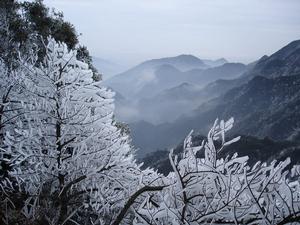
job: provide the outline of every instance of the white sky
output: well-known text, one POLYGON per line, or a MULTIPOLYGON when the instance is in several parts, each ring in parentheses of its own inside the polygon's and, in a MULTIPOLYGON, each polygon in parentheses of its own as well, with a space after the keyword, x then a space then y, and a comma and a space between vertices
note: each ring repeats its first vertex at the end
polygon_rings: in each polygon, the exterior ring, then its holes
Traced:
POLYGON ((67 20, 74 24, 78 32, 83 34, 80 39, 83 44, 87 45, 92 55, 124 64, 135 64, 146 59, 184 54, 193 54, 201 58, 215 58, 224 57, 232 61, 250 62, 259 58, 265 54, 271 54, 291 41, 300 38, 300 0, 44 0, 45 4, 63 12, 67 20))

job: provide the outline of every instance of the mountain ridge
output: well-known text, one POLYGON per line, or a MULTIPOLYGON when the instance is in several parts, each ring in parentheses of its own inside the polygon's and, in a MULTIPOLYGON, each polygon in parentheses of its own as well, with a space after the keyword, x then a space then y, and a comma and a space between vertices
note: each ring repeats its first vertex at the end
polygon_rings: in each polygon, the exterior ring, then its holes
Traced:
MULTIPOLYGON (((154 88, 159 86, 159 84, 169 82, 174 79, 180 80, 176 82, 174 81, 170 83, 171 84, 164 88, 169 88, 185 81, 189 81, 183 76, 189 76, 192 72, 199 73, 210 68, 215 68, 205 64, 201 59, 197 57, 192 55, 183 54, 178 56, 172 57, 168 57, 157 59, 153 59, 145 61, 137 65, 122 73, 116 75, 109 79, 104 82, 104 84, 111 87, 119 92, 123 95, 128 98, 135 98, 141 95, 149 95, 149 91, 143 90, 145 86, 150 85, 150 84, 155 87, 151 87, 151 92, 157 89, 154 88), (166 81, 167 77, 170 80, 166 81)), ((219 63, 222 67, 225 64, 219 63)), ((162 91, 162 88, 155 92, 162 91)), ((219 60, 224 62, 225 60, 219 60)), ((197 74, 193 76, 197 77, 197 74)))
POLYGON ((174 147, 176 141, 181 140, 192 129, 205 134, 216 117, 227 119, 233 115, 236 119, 236 128, 233 132, 246 135, 253 135, 260 138, 267 136, 275 140, 289 140, 300 136, 300 77, 297 72, 300 68, 300 48, 294 49, 290 46, 298 45, 300 41, 296 41, 289 44, 270 56, 264 56, 239 78, 226 81, 218 80, 206 86, 206 88, 220 92, 219 96, 203 103, 190 115, 180 117, 174 122, 161 124, 157 126, 152 125, 151 129, 156 131, 149 135, 146 130, 140 131, 136 130, 136 124, 132 124, 133 136, 136 135, 138 140, 140 135, 146 135, 150 140, 150 146, 138 146, 148 151, 164 148, 174 147), (280 74, 273 68, 279 68, 271 63, 280 58, 285 62, 279 64, 280 74), (222 93, 219 89, 222 84, 229 89, 222 93), (258 75, 257 71, 265 71, 264 76, 258 75), (165 139, 158 143, 164 135, 165 139), (159 136, 159 140, 155 138, 159 136))

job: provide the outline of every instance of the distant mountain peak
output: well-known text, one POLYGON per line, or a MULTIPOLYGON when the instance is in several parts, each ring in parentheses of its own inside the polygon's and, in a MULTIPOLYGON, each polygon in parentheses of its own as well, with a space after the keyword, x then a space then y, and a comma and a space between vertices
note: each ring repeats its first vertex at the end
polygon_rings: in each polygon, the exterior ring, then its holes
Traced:
POLYGON ((211 67, 216 67, 221 66, 227 63, 230 63, 224 58, 220 58, 215 60, 205 59, 201 60, 206 64, 211 67))
POLYGON ((186 59, 184 60, 190 60, 201 61, 201 62, 203 61, 199 58, 191 54, 183 54, 173 57, 175 58, 184 59, 182 60, 186 59))
POLYGON ((182 71, 186 71, 192 69, 200 69, 208 68, 209 66, 205 64, 202 60, 193 55, 189 54, 182 54, 177 56, 171 57, 167 57, 149 60, 146 61, 140 64, 139 66, 145 67, 154 66, 160 66, 166 64, 167 64, 171 65, 177 69, 182 71))
POLYGON ((149 63, 157 62, 161 62, 166 63, 164 62, 169 62, 170 64, 178 62, 185 63, 197 63, 203 65, 204 65, 203 61, 199 58, 193 55, 189 54, 183 54, 179 55, 171 57, 164 57, 162 58, 149 60, 144 63, 151 62, 149 63))

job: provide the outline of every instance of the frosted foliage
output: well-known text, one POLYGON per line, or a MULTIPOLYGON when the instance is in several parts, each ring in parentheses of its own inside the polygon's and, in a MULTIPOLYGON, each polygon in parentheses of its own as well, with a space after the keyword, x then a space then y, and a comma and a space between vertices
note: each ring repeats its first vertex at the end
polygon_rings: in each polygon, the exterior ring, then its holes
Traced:
POLYGON ((239 140, 239 137, 227 141, 225 137, 226 132, 232 128, 234 121, 233 118, 225 122, 216 120, 213 126, 209 132, 206 140, 199 146, 193 146, 192 141, 192 131, 184 141, 184 150, 181 156, 174 155, 172 150, 169 155, 173 171, 166 177, 165 184, 168 185, 163 191, 154 195, 149 195, 137 210, 134 225, 149 224, 225 224, 280 224, 298 221, 300 213, 300 198, 299 179, 299 167, 294 167, 292 175, 293 183, 287 177, 288 173, 286 168, 290 162, 290 158, 280 163, 275 161, 268 165, 265 163, 258 162, 252 167, 247 165, 248 157, 240 157, 236 154, 230 157, 222 158, 218 158, 218 154, 225 146, 230 144, 239 140), (205 158, 195 157, 199 151, 204 151, 205 158))
MULTIPOLYGON (((135 189, 139 187, 141 172, 133 160, 132 151, 127 137, 120 134, 113 121, 113 93, 103 87, 92 79, 92 71, 88 70, 88 65, 76 59, 76 51, 69 51, 65 44, 57 43, 50 38, 46 47, 46 57, 39 67, 32 63, 23 62, 24 75, 23 88, 28 102, 22 105, 27 113, 23 115, 22 126, 13 130, 20 135, 6 134, 6 142, 11 145, 18 156, 19 166, 11 173, 32 197, 42 193, 55 196, 61 204, 60 211, 67 210, 63 207, 75 199, 84 203, 83 207, 93 208, 103 218, 108 214, 112 219, 115 212, 135 189)), ((24 207, 24 214, 30 217, 34 217, 40 201, 26 201, 35 207, 24 207)), ((62 213, 68 214, 68 210, 62 213)))
MULTIPOLYGON (((295 165, 290 172, 287 168, 291 159, 279 162, 275 161, 269 164, 258 162, 253 166, 248 166, 248 156, 241 157, 236 154, 223 158, 219 157, 220 152, 227 146, 239 140, 239 137, 231 139, 226 138, 226 133, 233 127, 234 119, 215 121, 205 140, 197 147, 192 142, 192 131, 185 140, 183 152, 177 155, 170 151, 169 158, 173 171, 166 177, 156 174, 150 169, 140 170, 140 166, 135 163, 128 137, 121 133, 113 119, 113 93, 101 86, 101 82, 95 82, 87 64, 76 59, 76 51, 68 50, 67 45, 48 39, 45 49, 45 59, 38 64, 34 53, 24 59, 19 60, 16 68, 11 68, 0 60, 0 156, 1 168, 0 187, 3 194, 0 199, 5 203, 1 207, 7 210, 11 202, 7 193, 19 193, 25 191, 27 197, 21 213, 31 222, 46 220, 48 224, 64 224, 68 222, 78 224, 86 218, 90 224, 154 224, 194 225, 203 224, 246 224, 271 225, 296 224, 300 219, 300 186, 299 182, 300 166, 295 165)), ((5 216, 5 224, 9 224, 9 212, 5 216)))
POLYGON ((0 188, 3 192, 5 186, 6 187, 12 190, 13 186, 13 182, 9 179, 10 177, 9 171, 6 170, 5 165, 9 165, 12 166, 19 163, 18 156, 11 148, 11 142, 6 138, 11 136, 13 133, 17 136, 19 136, 15 131, 15 127, 21 127, 22 123, 20 119, 24 113, 24 109, 20 106, 23 104, 21 96, 23 96, 21 85, 22 80, 22 70, 18 69, 13 71, 9 71, 1 59, 0 61, 0 125, 0 169, 3 173, 0 177, 0 188))

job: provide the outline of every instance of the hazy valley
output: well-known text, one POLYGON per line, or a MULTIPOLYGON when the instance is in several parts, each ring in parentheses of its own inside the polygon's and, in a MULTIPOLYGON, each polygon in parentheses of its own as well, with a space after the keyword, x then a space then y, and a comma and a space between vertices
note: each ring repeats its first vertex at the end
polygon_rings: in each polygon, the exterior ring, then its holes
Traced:
POLYGON ((129 124, 134 145, 138 148, 137 154, 141 156, 158 149, 164 149, 176 146, 181 139, 192 129, 202 134, 206 133, 216 117, 227 118, 232 115, 237 119, 238 128, 234 132, 238 134, 249 135, 261 138, 267 137, 277 140, 295 140, 299 135, 299 126, 300 84, 299 80, 300 68, 300 41, 294 41, 270 56, 265 56, 248 65, 240 63, 232 63, 222 58, 218 60, 203 60, 191 55, 183 55, 146 61, 103 82, 115 91, 116 116, 119 120, 129 124))

